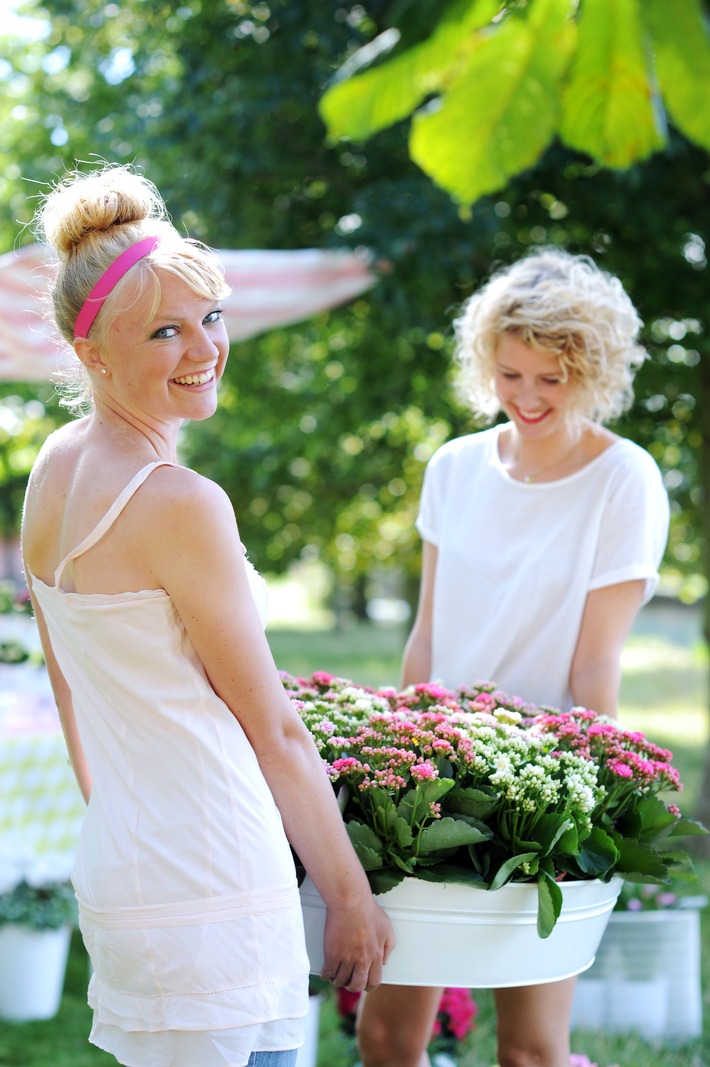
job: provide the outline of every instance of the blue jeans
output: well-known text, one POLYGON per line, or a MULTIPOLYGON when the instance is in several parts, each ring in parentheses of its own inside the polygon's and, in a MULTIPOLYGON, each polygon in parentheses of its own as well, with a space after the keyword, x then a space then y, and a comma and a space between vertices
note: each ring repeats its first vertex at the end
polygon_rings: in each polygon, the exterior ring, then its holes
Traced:
POLYGON ((250 1057, 247 1067, 295 1067, 297 1055, 297 1050, 288 1050, 284 1051, 271 1051, 253 1052, 250 1057))

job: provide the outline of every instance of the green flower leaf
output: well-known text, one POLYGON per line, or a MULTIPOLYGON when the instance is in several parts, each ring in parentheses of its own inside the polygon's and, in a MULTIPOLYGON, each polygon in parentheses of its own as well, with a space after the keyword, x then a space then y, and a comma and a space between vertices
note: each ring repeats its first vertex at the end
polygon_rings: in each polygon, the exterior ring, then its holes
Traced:
POLYGON ((590 877, 602 876, 612 869, 619 859, 619 850, 614 838, 598 827, 594 827, 589 835, 584 841, 582 849, 576 857, 576 861, 580 871, 590 877))
POLYGON ((387 892, 399 885, 404 879, 405 873, 394 868, 390 867, 384 867, 378 870, 372 870, 367 872, 368 878, 372 892, 376 895, 382 894, 387 892))
POLYGON ((363 868, 367 871, 382 867, 383 863, 382 855, 383 849, 382 844, 373 830, 365 824, 357 820, 351 820, 346 826, 349 837, 363 868))
POLYGON ((709 832, 707 827, 698 821, 687 817, 673 820, 675 821, 667 837, 672 838, 687 836, 700 836, 705 835, 709 832))
POLYGON ((510 858, 502 864, 501 864, 490 885, 491 891, 501 887, 509 881, 513 873, 517 870, 525 863, 530 863, 537 862, 539 856, 534 852, 528 852, 510 858))
POLYGON ((498 793, 492 789, 487 789, 455 786, 451 789, 446 798, 446 810, 459 814, 481 818, 491 813, 499 802, 500 797, 498 793))
POLYGON ((536 840, 541 851, 545 854, 549 854, 564 834, 568 831, 574 829, 574 824, 571 818, 562 814, 552 813, 544 813, 537 818, 535 825, 536 840))
POLYGON ((453 864, 439 863, 433 866, 417 869, 417 877, 428 882, 465 884, 483 888, 485 884, 481 876, 469 868, 461 867, 453 864))
POLYGON ((443 818, 434 822, 423 830, 419 840, 419 847, 421 852, 425 853, 477 843, 488 839, 489 835, 485 835, 476 827, 470 825, 467 821, 453 818, 443 818))
POLYGON ((619 874, 629 880, 634 880, 646 878, 650 881, 665 881, 668 875, 667 868, 662 858, 654 848, 638 840, 622 838, 619 843, 619 860, 616 868, 619 874))
POLYGON ((415 788, 406 793, 397 806, 397 814, 411 825, 422 822, 430 805, 438 802, 454 785, 453 779, 434 779, 436 780, 418 783, 415 788))
POLYGON ((563 892, 558 883, 544 871, 541 870, 537 881, 538 899, 537 930, 539 937, 543 939, 549 937, 561 912, 563 899, 563 892))

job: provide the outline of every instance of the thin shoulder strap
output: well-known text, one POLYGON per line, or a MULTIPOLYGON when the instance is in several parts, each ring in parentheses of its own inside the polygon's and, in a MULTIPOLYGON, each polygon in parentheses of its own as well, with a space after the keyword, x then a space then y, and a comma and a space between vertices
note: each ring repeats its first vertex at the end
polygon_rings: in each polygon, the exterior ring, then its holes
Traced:
POLYGON ((106 534, 138 489, 155 469, 160 466, 179 466, 168 461, 158 461, 149 464, 140 470, 136 474, 125 487, 96 526, 78 546, 66 556, 56 569, 54 576, 55 588, 59 589, 63 572, 68 563, 76 559, 90 549, 106 534))

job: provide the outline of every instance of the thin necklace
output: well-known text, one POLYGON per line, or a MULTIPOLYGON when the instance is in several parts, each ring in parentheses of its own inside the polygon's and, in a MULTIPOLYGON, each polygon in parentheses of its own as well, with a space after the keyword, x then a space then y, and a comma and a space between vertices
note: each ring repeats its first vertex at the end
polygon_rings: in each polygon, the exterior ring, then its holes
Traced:
POLYGON ((580 441, 575 441, 568 451, 564 454, 562 458, 554 463, 540 468, 534 472, 522 475, 522 481, 526 484, 530 484, 536 482, 540 475, 548 473, 566 465, 574 454, 578 447, 580 441))

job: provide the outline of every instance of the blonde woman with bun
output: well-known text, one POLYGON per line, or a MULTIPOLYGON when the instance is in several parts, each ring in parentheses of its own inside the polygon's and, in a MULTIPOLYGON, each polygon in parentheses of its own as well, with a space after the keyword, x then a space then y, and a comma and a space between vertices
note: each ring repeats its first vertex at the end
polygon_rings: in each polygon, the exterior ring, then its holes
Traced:
MULTIPOLYGON (((619 281, 598 268, 590 259, 554 249, 533 253, 496 274, 464 305, 454 327, 462 391, 474 414, 486 420, 504 416, 494 427, 447 442, 431 459, 425 475, 417 525, 424 542, 419 607, 403 660, 403 685, 436 680, 452 689, 484 678, 535 703, 565 709, 581 704, 607 716, 616 716, 622 647, 637 611, 654 592, 668 531, 669 506, 658 468, 647 452, 604 426, 629 406, 634 373, 646 356, 638 341, 640 319, 619 281)), ((574 978, 550 984, 496 989, 499 1067, 570 1067, 569 1025, 574 978)), ((357 1027, 363 1067, 427 1067, 426 1051, 442 990, 384 985, 364 997, 357 1027)))
POLYGON ((88 806, 73 874, 82 934, 94 967, 88 995, 94 1013, 91 1041, 130 1067, 292 1067, 303 1036, 308 968, 291 843, 327 903, 324 976, 355 991, 375 988, 393 941, 389 921, 374 900, 346 833, 318 752, 284 691, 264 636, 265 587, 245 556, 231 504, 220 487, 177 463, 177 438, 184 419, 207 419, 214 411, 229 346, 220 308, 228 290, 216 255, 177 233, 153 184, 129 168, 104 166, 93 172, 69 175, 45 198, 38 215, 40 232, 57 252, 58 269, 52 295, 55 321, 80 363, 91 410, 48 438, 31 473, 24 509, 22 543, 26 574, 72 765, 88 806))

